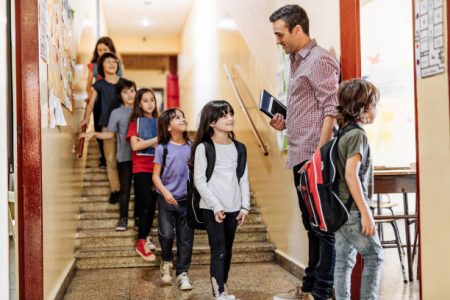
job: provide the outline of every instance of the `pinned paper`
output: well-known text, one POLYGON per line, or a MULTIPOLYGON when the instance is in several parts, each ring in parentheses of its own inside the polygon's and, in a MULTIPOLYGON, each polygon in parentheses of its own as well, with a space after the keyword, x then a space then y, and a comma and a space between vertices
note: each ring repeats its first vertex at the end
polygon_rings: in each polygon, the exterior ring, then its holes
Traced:
POLYGON ((54 90, 52 89, 50 93, 49 101, 50 117, 50 126, 51 128, 55 128, 57 126, 67 126, 66 119, 65 121, 64 115, 61 104, 61 100, 54 94, 54 90))

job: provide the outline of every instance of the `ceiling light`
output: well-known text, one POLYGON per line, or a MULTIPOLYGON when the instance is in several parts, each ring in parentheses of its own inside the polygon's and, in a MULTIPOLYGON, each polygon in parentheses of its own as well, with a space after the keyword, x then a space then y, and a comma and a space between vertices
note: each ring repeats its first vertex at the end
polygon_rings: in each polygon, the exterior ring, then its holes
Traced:
POLYGON ((142 19, 141 24, 141 25, 145 27, 149 27, 150 26, 150 22, 146 19, 142 19))
POLYGON ((237 29, 237 26, 235 22, 232 18, 227 17, 222 19, 217 23, 217 28, 222 30, 229 31, 233 31, 237 29))
POLYGON ((149 0, 145 0, 144 3, 145 5, 149 5, 153 3, 149 0))

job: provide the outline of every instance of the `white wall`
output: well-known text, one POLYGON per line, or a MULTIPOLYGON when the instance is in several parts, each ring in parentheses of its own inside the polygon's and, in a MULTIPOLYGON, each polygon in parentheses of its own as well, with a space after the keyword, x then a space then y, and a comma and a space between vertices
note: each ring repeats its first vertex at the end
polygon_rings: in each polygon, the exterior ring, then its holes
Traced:
POLYGON ((256 200, 262 211, 263 220, 268 227, 270 239, 274 242, 280 252, 304 267, 307 261, 307 240, 302 224, 291 170, 285 170, 286 153, 278 151, 275 131, 269 127, 267 118, 258 112, 257 105, 260 90, 267 89, 275 93, 278 89, 277 85, 276 74, 280 64, 269 17, 274 10, 287 3, 297 3, 304 6, 310 16, 311 24, 310 34, 317 39, 318 43, 326 48, 334 47, 340 54, 339 23, 339 0, 303 1, 284 1, 266 0, 228 1, 224 0, 216 1, 198 0, 194 2, 181 37, 181 49, 179 60, 181 106, 188 118, 190 129, 195 129, 196 119, 203 105, 208 101, 214 99, 225 99, 231 102, 235 110, 237 137, 246 143, 249 153, 249 169, 251 188, 256 194, 256 200), (242 72, 243 77, 237 76, 241 83, 243 78, 248 91, 243 85, 239 88, 261 135, 264 141, 269 147, 270 155, 266 158, 260 151, 222 69, 223 64, 230 66, 237 66, 242 72), (217 29, 217 23, 224 17, 233 18, 237 27, 237 31, 225 31, 217 29))

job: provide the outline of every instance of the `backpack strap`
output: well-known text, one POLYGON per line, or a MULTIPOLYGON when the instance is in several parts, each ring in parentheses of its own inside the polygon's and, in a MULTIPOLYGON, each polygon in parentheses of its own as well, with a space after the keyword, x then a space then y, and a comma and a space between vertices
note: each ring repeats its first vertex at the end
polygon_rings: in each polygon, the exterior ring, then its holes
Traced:
POLYGON ((162 144, 163 148, 163 158, 161 167, 160 176, 162 176, 164 170, 165 164, 166 166, 166 161, 168 153, 168 144, 166 143, 167 144, 162 144))
POLYGON ((212 175, 214 169, 216 157, 216 154, 214 145, 212 141, 208 140, 208 141, 203 142, 203 144, 205 148, 205 154, 207 162, 206 175, 206 181, 208 182, 210 179, 212 175))
POLYGON ((239 181, 244 174, 247 160, 247 154, 245 145, 235 140, 233 140, 234 145, 235 144, 238 154, 238 159, 236 171, 237 176, 238 180, 239 181))
POLYGON ((336 136, 339 138, 346 133, 354 129, 358 128, 362 130, 363 130, 357 123, 353 122, 344 127, 338 129, 336 136))

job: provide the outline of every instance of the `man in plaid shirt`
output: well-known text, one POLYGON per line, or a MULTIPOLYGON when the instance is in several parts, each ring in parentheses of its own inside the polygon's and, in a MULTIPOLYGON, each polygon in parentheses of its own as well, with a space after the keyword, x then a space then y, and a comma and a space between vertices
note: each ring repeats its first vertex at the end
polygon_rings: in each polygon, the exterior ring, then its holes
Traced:
MULTIPOLYGON (((295 187, 299 185, 299 171, 306 161, 310 159, 315 151, 332 138, 333 134, 333 128, 336 124, 337 105, 338 101, 337 94, 340 73, 339 64, 326 50, 317 45, 316 41, 309 36, 309 22, 308 17, 304 9, 297 5, 286 5, 275 11, 270 17, 277 44, 281 45, 290 58, 290 70, 287 99, 287 112, 286 121, 281 114, 275 115, 269 125, 278 130, 287 129, 288 151, 287 168, 293 168, 295 187)), ((303 299, 328 299, 332 297, 335 258, 334 235, 311 228, 307 211, 299 193, 299 204, 302 214, 303 224, 308 232, 309 244, 309 259, 303 280, 303 299)))

